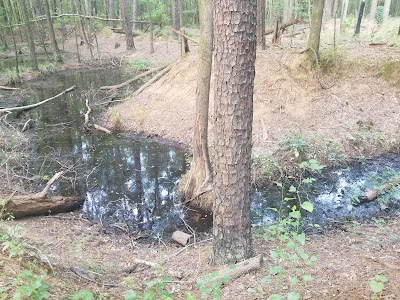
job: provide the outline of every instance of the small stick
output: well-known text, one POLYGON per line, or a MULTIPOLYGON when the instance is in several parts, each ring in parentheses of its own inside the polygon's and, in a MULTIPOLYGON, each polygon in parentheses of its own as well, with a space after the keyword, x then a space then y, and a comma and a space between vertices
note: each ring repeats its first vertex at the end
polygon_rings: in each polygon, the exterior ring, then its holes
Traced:
POLYGON ((64 173, 64 171, 60 171, 62 172, 57 172, 48 182, 45 187, 42 191, 36 194, 36 198, 42 199, 40 198, 45 198, 48 192, 48 191, 53 183, 61 177, 64 173))

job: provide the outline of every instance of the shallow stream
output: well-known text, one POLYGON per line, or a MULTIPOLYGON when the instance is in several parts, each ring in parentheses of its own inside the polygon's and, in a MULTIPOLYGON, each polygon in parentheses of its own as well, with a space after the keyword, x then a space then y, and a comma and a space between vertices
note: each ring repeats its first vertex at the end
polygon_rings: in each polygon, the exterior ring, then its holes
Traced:
MULTIPOLYGON (((81 211, 89 218, 117 228, 138 232, 144 231, 154 236, 161 236, 183 226, 183 218, 191 226, 200 231, 209 230, 211 226, 211 218, 189 211, 180 204, 175 188, 181 176, 186 170, 186 151, 173 146, 139 137, 116 134, 110 135, 95 131, 88 131, 83 128, 84 115, 87 109, 84 102, 87 97, 92 104, 100 101, 106 95, 98 90, 99 86, 117 84, 134 76, 120 69, 84 70, 64 71, 21 85, 25 92, 23 105, 31 104, 50 97, 73 85, 77 86, 76 90, 41 106, 16 116, 24 120, 32 119, 33 129, 37 137, 32 146, 40 159, 32 168, 39 174, 51 177, 61 166, 70 168, 74 178, 69 182, 64 181, 55 185, 52 192, 56 194, 69 195, 83 192, 87 197, 81 211), (55 152, 60 159, 55 163, 46 163, 46 156, 53 156, 55 152)), ((316 183, 302 193, 302 201, 308 200, 314 202, 314 212, 307 217, 307 222, 324 225, 350 218, 368 218, 397 211, 400 197, 399 188, 395 188, 378 201, 355 206, 357 196, 400 173, 400 156, 382 156, 375 159, 355 162, 343 168, 325 170, 324 175, 318 177, 316 183)), ((253 191, 252 216, 254 226, 273 223, 277 216, 270 207, 281 207, 281 201, 285 195, 279 187, 253 191)), ((0 106, 10 106, 12 98, 2 95, 0 106)), ((95 117, 97 109, 93 104, 95 117)))

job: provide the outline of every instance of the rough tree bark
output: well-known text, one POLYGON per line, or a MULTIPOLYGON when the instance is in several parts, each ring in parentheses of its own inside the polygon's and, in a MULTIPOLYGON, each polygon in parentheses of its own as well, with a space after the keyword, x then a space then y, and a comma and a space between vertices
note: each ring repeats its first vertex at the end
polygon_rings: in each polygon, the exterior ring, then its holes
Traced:
POLYGON ((121 0, 121 14, 123 21, 123 25, 125 30, 126 44, 126 48, 127 52, 131 52, 136 51, 135 45, 134 44, 132 26, 132 21, 130 17, 128 0, 121 0))
POLYGON ((311 24, 307 48, 308 46, 308 50, 307 50, 310 61, 314 61, 318 59, 319 55, 320 36, 322 25, 322 21, 323 17, 325 0, 314 0, 314 3, 311 18, 311 24))
POLYGON ((355 31, 355 35, 356 35, 360 34, 361 24, 364 11, 365 5, 365 0, 363 0, 360 5, 358 17, 356 26, 355 31))
POLYGON ((265 39, 265 0, 257 0, 257 45, 263 50, 267 49, 266 48, 265 39))
POLYGON ((384 4, 383 15, 383 20, 384 22, 387 21, 387 20, 389 16, 390 8, 391 4, 391 0, 385 0, 384 4))
POLYGON ((193 143, 193 156, 191 168, 188 174, 188 178, 184 186, 182 194, 187 201, 191 201, 191 205, 202 208, 207 211, 212 211, 212 201, 213 197, 209 193, 212 189, 212 175, 211 166, 208 149, 208 117, 209 105, 210 83, 212 64, 213 32, 213 5, 212 0, 198 0, 200 25, 199 54, 199 60, 197 70, 196 108, 193 143))
POLYGON ((214 0, 215 23, 215 73, 214 144, 215 150, 214 179, 213 234, 213 247, 211 263, 216 264, 222 264, 236 262, 252 256, 250 221, 250 169, 252 142, 253 97, 256 49, 256 0, 214 0))
POLYGON ((53 49, 55 56, 55 60, 58 62, 62 63, 62 57, 59 49, 58 46, 54 30, 50 12, 50 8, 48 0, 44 0, 45 6, 46 16, 49 27, 50 38, 52 43, 53 49))
POLYGON ((29 14, 27 6, 25 2, 25 0, 20 0, 22 15, 24 21, 29 45, 31 60, 31 66, 34 71, 38 71, 39 70, 38 65, 35 47, 33 33, 30 20, 29 18, 29 14))

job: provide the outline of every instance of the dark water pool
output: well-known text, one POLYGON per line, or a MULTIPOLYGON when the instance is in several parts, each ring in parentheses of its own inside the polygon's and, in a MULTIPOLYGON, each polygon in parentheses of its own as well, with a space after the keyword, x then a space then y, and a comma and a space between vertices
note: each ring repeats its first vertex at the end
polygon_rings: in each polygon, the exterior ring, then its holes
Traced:
MULTIPOLYGON (((95 131, 88 131, 82 127, 86 110, 85 100, 89 99, 93 109, 93 116, 98 113, 94 102, 101 102, 107 95, 98 90, 99 86, 117 84, 134 76, 119 69, 103 69, 98 70, 65 71, 23 84, 22 105, 31 104, 50 97, 73 85, 77 86, 76 90, 35 109, 16 115, 21 120, 31 119, 36 137, 32 146, 38 157, 37 162, 31 167, 34 173, 50 177, 61 168, 70 168, 69 181, 61 181, 55 185, 52 192, 56 194, 69 195, 79 193, 87 195, 82 211, 88 218, 119 228, 123 228, 132 231, 144 231, 154 236, 160 236, 183 226, 183 219, 195 229, 205 231, 211 228, 211 217, 206 218, 200 213, 195 213, 183 207, 178 198, 175 188, 186 168, 185 151, 180 148, 143 138, 114 134, 109 135, 95 131)), ((355 205, 357 196, 400 173, 400 156, 382 156, 371 160, 352 163, 345 167, 325 170, 323 174, 316 176, 317 182, 302 192, 302 200, 314 202, 314 212, 307 216, 306 222, 324 225, 350 218, 368 218, 398 211, 400 195, 399 188, 395 188, 380 199, 371 203, 355 205)), ((281 203, 286 194, 279 188, 253 189, 252 218, 254 226, 267 225, 275 221, 277 216, 270 208, 290 205, 281 203)), ((9 106, 13 101, 13 97, 22 97, 11 93, 0 96, 1 106, 9 106)))

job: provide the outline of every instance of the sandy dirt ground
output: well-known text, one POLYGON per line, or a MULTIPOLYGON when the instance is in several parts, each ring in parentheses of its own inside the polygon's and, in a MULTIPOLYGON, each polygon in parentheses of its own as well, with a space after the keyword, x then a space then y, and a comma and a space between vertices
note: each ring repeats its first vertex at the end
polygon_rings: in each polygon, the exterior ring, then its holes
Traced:
MULTIPOLYGON (((281 47, 273 47, 257 53, 256 78, 254 104, 254 141, 255 151, 262 154, 275 152, 283 135, 295 133, 319 139, 335 140, 345 152, 355 155, 365 150, 373 152, 397 143, 400 138, 400 81, 389 82, 379 76, 381 60, 369 59, 380 53, 384 58, 400 63, 399 45, 392 46, 385 44, 371 47, 368 42, 349 44, 342 47, 343 58, 342 67, 325 76, 293 70, 292 63, 305 41, 300 39, 292 49, 293 39, 283 38, 281 47), (370 136, 366 143, 356 148, 354 141, 359 135, 366 136, 365 127, 370 136), (360 149, 370 144, 372 149, 360 149)), ((122 226, 117 226, 113 232, 85 219, 79 212, 47 217, 39 217, 1 223, 3 227, 21 226, 27 231, 23 238, 27 245, 28 252, 20 259, 10 259, 5 252, 0 252, 0 287, 13 291, 11 283, 23 268, 31 268, 38 274, 46 273, 52 299, 63 299, 78 290, 91 290, 98 294, 105 291, 105 299, 123 299, 124 292, 129 289, 124 283, 127 277, 134 280, 137 290, 144 290, 148 281, 165 276, 171 277, 166 287, 176 299, 185 299, 186 290, 201 298, 195 282, 218 268, 208 265, 211 249, 210 237, 205 234, 198 236, 196 242, 185 248, 166 240, 162 241, 128 234, 122 226), (138 263, 135 258, 158 264, 154 268, 138 263), (78 276, 76 268, 85 271, 78 276)), ((291 290, 299 290, 305 299, 340 299, 347 300, 370 299, 374 296, 369 287, 369 281, 380 273, 389 279, 378 299, 400 299, 400 225, 398 220, 379 218, 363 224, 353 221, 334 225, 331 230, 307 236, 306 253, 318 257, 314 268, 294 263, 284 265, 285 273, 292 274, 297 266, 315 278, 310 282, 302 282, 293 289, 287 280, 272 276, 272 283, 261 283, 271 267, 279 263, 269 253, 278 245, 274 242, 266 242, 254 234, 254 253, 265 255, 265 266, 260 270, 251 272, 227 284, 222 290, 222 299, 265 299, 280 287, 282 295, 291 290), (259 288, 259 294, 250 291, 259 288)), ((156 64, 172 63, 171 71, 139 95, 113 108, 120 113, 125 130, 163 138, 190 147, 194 117, 197 61, 194 47, 186 58, 180 59, 178 42, 162 39, 156 41, 156 54, 148 54, 148 44, 145 37, 136 39, 137 53, 125 55, 123 36, 108 32, 99 38, 102 58, 109 57, 113 64, 124 64, 127 59, 151 60, 156 64)), ((74 48, 72 41, 65 49, 72 52, 74 48)), ((210 111, 211 131, 213 115, 210 111)))

